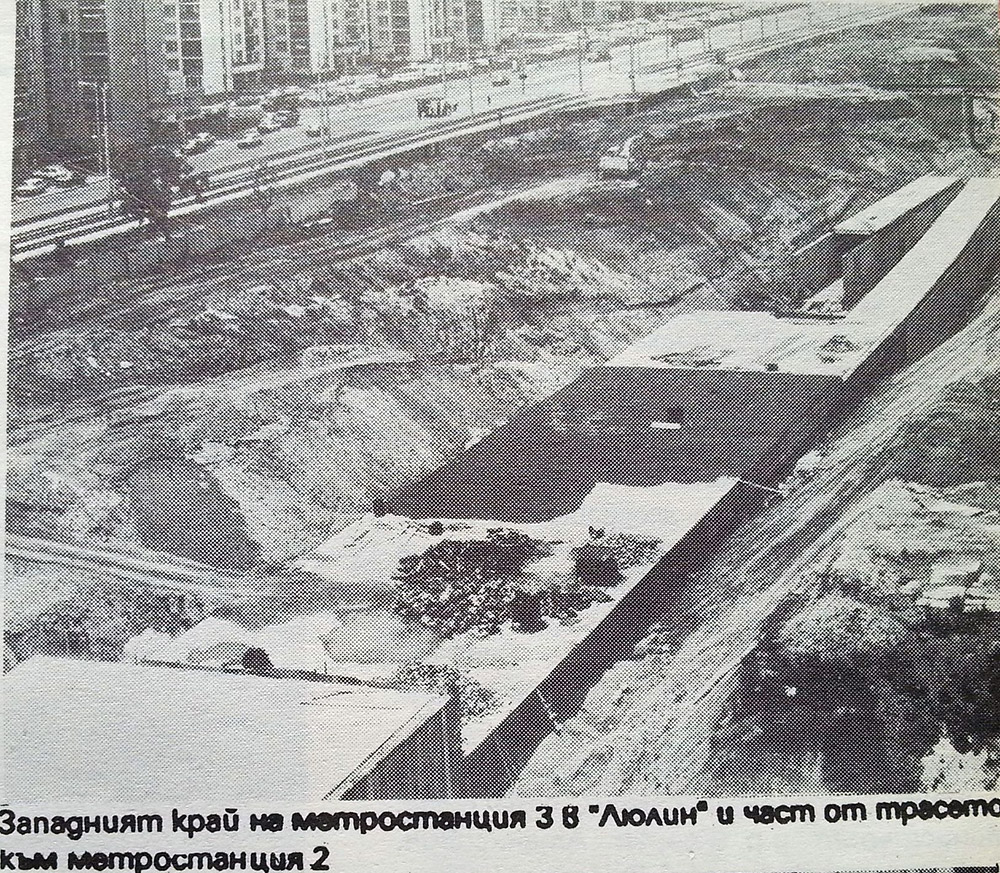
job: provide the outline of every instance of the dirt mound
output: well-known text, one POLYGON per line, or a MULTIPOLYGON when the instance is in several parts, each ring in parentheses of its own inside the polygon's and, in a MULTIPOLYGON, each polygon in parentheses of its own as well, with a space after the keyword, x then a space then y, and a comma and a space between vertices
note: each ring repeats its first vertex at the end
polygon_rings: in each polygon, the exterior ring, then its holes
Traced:
POLYGON ((776 640, 783 656, 793 661, 801 659, 817 659, 829 664, 893 647, 898 644, 907 631, 907 627, 894 617, 880 610, 839 594, 830 594, 817 600, 783 626, 776 640))
POLYGON ((1000 479, 1000 458, 995 450, 1000 440, 1000 374, 992 374, 974 382, 960 382, 947 387, 931 410, 903 422, 893 443, 890 475, 909 481, 920 482, 933 487, 946 487, 986 479, 1000 479))

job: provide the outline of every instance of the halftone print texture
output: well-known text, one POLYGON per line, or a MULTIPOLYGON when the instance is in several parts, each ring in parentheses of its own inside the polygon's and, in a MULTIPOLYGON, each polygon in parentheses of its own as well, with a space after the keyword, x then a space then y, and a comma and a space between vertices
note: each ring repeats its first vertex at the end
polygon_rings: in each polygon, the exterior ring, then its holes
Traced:
POLYGON ((995 791, 1000 751, 1000 458, 997 398, 1000 324, 1000 42, 995 8, 979 3, 640 4, 429 11, 424 25, 357 26, 335 2, 252 0, 221 9, 201 0, 17 0, 4 593, 4 800, 295 800, 951 792, 995 791))

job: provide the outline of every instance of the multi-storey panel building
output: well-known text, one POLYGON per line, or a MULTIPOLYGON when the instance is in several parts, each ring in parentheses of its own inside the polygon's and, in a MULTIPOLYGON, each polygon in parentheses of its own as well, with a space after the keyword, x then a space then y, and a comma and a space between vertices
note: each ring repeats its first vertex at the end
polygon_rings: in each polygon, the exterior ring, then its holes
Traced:
POLYGON ((267 31, 267 70, 277 80, 313 75, 326 70, 335 75, 354 69, 359 61, 382 66, 409 61, 410 22, 408 0, 267 0, 266 9, 267 31))
POLYGON ((239 92, 259 89, 263 83, 264 55, 264 12, 262 0, 166 0, 164 5, 165 62, 173 91, 181 90, 186 96, 211 99, 239 92))
POLYGON ((478 47, 483 44, 485 17, 484 0, 409 0, 410 48, 411 59, 415 61, 440 60, 461 60, 470 46, 478 47))
POLYGON ((164 116, 168 108, 164 32, 163 0, 105 0, 108 45, 107 108, 112 152, 127 153, 137 145, 150 141, 153 121, 164 116))
POLYGON ((117 154, 133 150, 151 138, 151 122, 166 110, 166 91, 163 19, 163 0, 18 0, 15 66, 15 156, 18 163, 50 160, 63 152, 71 154, 93 148, 105 129, 103 92, 107 94, 107 126, 111 150, 117 154))
POLYGON ((16 17, 13 109, 13 159, 15 167, 29 163, 38 145, 47 134, 48 110, 46 95, 42 10, 41 0, 17 0, 15 13, 16 17))
MULTIPOLYGON (((264 7, 265 23, 265 64, 266 76, 269 80, 279 82, 313 71, 316 39, 313 33, 313 21, 312 0, 267 0, 264 7)), ((319 12, 329 14, 329 2, 323 2, 319 12)))

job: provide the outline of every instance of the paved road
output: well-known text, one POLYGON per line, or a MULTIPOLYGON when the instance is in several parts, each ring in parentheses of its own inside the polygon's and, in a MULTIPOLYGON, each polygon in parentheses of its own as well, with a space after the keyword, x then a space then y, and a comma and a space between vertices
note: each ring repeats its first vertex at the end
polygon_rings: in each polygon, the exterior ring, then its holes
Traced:
MULTIPOLYGON (((523 90, 516 77, 508 86, 492 86, 490 71, 479 71, 469 79, 450 80, 445 86, 436 83, 329 107, 330 123, 337 139, 372 133, 406 132, 434 126, 432 121, 416 119, 415 102, 418 97, 445 93, 459 108, 451 119, 544 97, 580 93, 580 62, 575 56, 529 64, 523 90)), ((583 63, 583 92, 598 96, 627 92, 631 89, 630 72, 635 67, 637 90, 651 90, 677 80, 673 65, 678 59, 689 61, 704 54, 706 46, 715 49, 751 45, 762 37, 770 38, 809 26, 832 25, 845 15, 857 14, 858 6, 848 4, 816 4, 747 19, 741 24, 733 22, 711 27, 706 37, 670 46, 666 36, 660 33, 636 44, 631 60, 629 45, 613 48, 610 62, 583 63), (672 67, 663 71, 648 71, 643 67, 662 65, 669 58, 672 67)), ((320 147, 319 141, 306 135, 304 126, 322 120, 322 107, 304 107, 300 126, 267 134, 261 147, 239 150, 232 139, 224 139, 207 152, 191 158, 196 167, 207 172, 268 159, 305 146, 320 147)), ((95 176, 85 187, 62 191, 51 191, 30 200, 14 202, 11 221, 16 224, 44 219, 47 214, 100 204, 107 196, 107 179, 95 176)))

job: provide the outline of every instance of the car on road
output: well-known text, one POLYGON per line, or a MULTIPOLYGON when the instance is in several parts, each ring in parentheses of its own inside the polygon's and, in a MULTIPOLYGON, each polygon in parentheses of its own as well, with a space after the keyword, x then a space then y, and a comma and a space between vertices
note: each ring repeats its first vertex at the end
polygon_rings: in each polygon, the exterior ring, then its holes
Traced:
POLYGON ((318 123, 311 123, 305 127, 305 132, 307 136, 314 137, 320 137, 325 133, 329 133, 329 129, 324 127, 318 123))
POLYGON ((215 144, 217 138, 211 133, 206 131, 197 133, 191 138, 209 146, 215 144))
POLYGON ((181 152, 186 155, 191 155, 200 153, 207 150, 209 146, 204 142, 196 138, 191 138, 184 143, 181 147, 181 152))
POLYGON ((193 196, 197 197, 209 189, 209 173, 196 171, 192 169, 188 169, 180 174, 172 188, 173 192, 181 196, 193 196))
POLYGON ((237 139, 236 144, 238 148, 249 148, 259 146, 263 143, 263 138, 258 130, 249 130, 241 137, 237 139))
POLYGON ((511 81, 509 76, 505 74, 495 74, 492 79, 492 85, 497 87, 509 85, 511 81))
POLYGON ((282 123, 274 113, 269 113, 261 120, 257 126, 257 130, 261 133, 266 133, 276 131, 282 128, 282 123))
POLYGON ((26 179, 14 189, 15 195, 21 197, 28 197, 37 195, 45 192, 48 188, 48 183, 46 179, 35 177, 31 177, 26 179))
POLYGON ((300 115, 298 109, 287 109, 274 113, 274 119, 281 127, 286 128, 294 127, 298 125, 300 119, 300 115))
POLYGON ((60 186, 69 186, 79 184, 83 184, 86 180, 85 175, 68 168, 60 164, 52 164, 40 168, 34 171, 33 177, 43 179, 48 183, 60 186))

